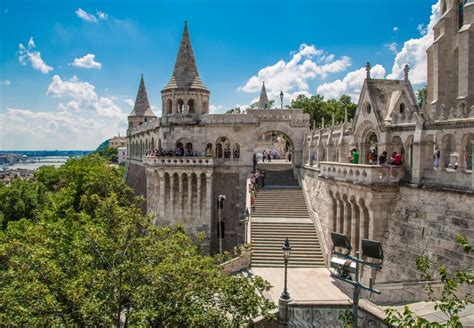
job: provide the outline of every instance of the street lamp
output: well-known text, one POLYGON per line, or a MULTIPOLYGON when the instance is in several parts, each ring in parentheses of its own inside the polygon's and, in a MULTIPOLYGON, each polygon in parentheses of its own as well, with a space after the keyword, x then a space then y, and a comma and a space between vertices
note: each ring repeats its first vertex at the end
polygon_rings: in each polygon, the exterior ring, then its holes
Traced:
POLYGON ((290 296, 287 290, 287 269, 288 261, 290 256, 291 248, 288 238, 286 237, 285 241, 282 247, 283 254, 284 260, 284 289, 280 297, 278 305, 279 307, 279 321, 280 327, 288 327, 288 304, 291 300, 290 301, 290 296))
POLYGON ((288 239, 287 236, 282 248, 284 260, 284 289, 282 295, 281 293, 281 298, 285 300, 289 300, 290 296, 287 290, 287 266, 291 251, 291 247, 288 239))
POLYGON ((351 244, 347 236, 343 234, 335 232, 331 232, 331 237, 333 246, 332 251, 331 266, 336 272, 331 272, 331 276, 335 278, 351 285, 354 287, 353 296, 353 304, 352 308, 353 312, 352 328, 358 328, 358 303, 361 289, 380 294, 382 293, 373 287, 374 280, 372 276, 369 281, 369 286, 363 285, 359 280, 360 265, 364 265, 368 266, 377 271, 381 270, 384 257, 382 247, 380 242, 363 238, 361 242, 362 254, 361 258, 359 251, 356 251, 354 256, 349 255, 352 248, 351 244), (363 258, 369 258, 374 259, 377 263, 365 260, 363 258))
POLYGON ((280 93, 281 107, 282 110, 283 108, 283 100, 284 94, 282 90, 280 93))

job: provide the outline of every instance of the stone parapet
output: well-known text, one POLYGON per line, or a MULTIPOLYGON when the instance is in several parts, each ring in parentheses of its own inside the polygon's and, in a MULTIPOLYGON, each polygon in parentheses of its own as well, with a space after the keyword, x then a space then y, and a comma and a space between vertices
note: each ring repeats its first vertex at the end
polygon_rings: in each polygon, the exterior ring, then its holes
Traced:
POLYGON ((159 166, 164 167, 214 167, 214 159, 209 157, 168 157, 165 156, 161 157, 143 157, 143 164, 146 166, 151 166, 155 167, 159 166))
POLYGON ((356 164, 333 162, 320 162, 320 177, 358 184, 365 184, 369 185, 376 184, 398 184, 404 176, 404 168, 397 166, 365 165, 361 164, 356 164))

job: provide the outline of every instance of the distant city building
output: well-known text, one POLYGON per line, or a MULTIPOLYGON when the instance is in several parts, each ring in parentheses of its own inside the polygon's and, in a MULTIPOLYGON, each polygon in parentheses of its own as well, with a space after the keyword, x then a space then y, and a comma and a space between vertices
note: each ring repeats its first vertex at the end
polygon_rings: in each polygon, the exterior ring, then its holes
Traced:
POLYGON ((125 137, 121 137, 120 135, 118 136, 114 136, 114 137, 110 139, 108 143, 109 147, 113 148, 126 147, 127 145, 127 138, 125 137))
POLYGON ((126 161, 127 157, 127 148, 125 147, 118 147, 118 163, 120 164, 126 161))

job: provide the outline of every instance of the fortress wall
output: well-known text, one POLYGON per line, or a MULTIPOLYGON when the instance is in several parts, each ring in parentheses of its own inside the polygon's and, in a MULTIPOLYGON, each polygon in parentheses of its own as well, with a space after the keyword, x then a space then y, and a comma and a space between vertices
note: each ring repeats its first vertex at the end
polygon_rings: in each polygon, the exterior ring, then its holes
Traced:
POLYGON ((147 195, 147 183, 146 178, 145 167, 141 165, 132 163, 128 163, 126 175, 126 183, 135 190, 136 194, 144 196, 146 199, 147 195))
MULTIPOLYGON (((455 237, 458 233, 464 235, 472 243, 474 239, 474 194, 423 188, 401 186, 384 233, 383 248, 385 258, 382 271, 376 274, 376 288, 382 289, 382 295, 363 295, 378 303, 392 303, 424 300, 426 296, 419 281, 420 276, 416 268, 416 257, 420 255, 427 255, 434 263, 434 267, 441 263, 446 265, 450 272, 461 268, 472 269, 474 265, 474 256, 465 254, 462 249, 455 242, 455 237)), ((327 260, 329 260, 331 243, 329 233, 330 198, 327 191, 329 183, 324 179, 319 179, 319 170, 307 168, 299 168, 301 182, 312 220, 315 224, 327 260)), ((363 281, 368 280, 368 271, 363 274, 363 281)))

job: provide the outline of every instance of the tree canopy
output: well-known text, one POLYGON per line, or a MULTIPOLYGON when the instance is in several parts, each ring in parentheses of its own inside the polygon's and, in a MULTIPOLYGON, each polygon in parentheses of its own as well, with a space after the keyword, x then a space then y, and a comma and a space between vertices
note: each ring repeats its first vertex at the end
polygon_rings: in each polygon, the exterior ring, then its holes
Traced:
POLYGON ((123 181, 121 169, 109 164, 107 160, 96 155, 70 160, 59 168, 42 168, 35 174, 35 181, 15 183, 16 192, 6 191, 12 200, 1 208, 6 228, 0 232, 0 322, 7 326, 138 326, 167 327, 186 326, 199 327, 244 325, 258 315, 268 315, 274 305, 260 295, 271 286, 258 276, 251 280, 243 277, 223 275, 217 258, 202 255, 198 244, 184 233, 182 227, 159 227, 153 224, 151 217, 144 214, 140 206, 140 200, 123 181), (14 200, 27 199, 28 206, 15 206, 14 200), (25 198, 22 193, 24 189, 29 196, 25 198))
POLYGON ((351 101, 351 96, 343 95, 337 100, 333 99, 325 100, 323 96, 319 95, 314 95, 310 97, 303 95, 299 95, 296 99, 292 100, 291 105, 292 108, 296 108, 303 109, 304 112, 310 114, 311 126, 316 125, 316 127, 321 127, 322 118, 324 118, 325 126, 331 123, 333 113, 336 122, 340 122, 344 120, 345 116, 345 109, 347 109, 349 120, 353 118, 356 111, 357 105, 351 101))

